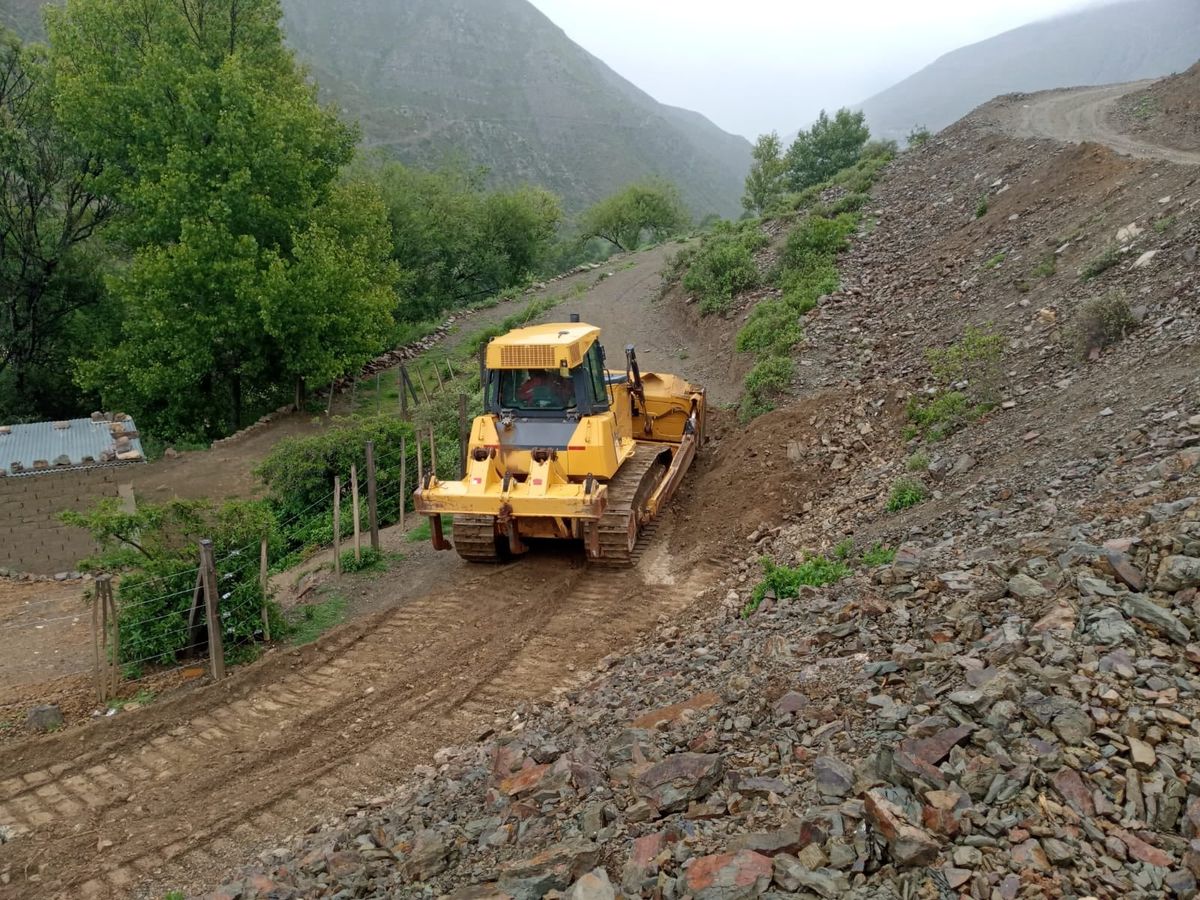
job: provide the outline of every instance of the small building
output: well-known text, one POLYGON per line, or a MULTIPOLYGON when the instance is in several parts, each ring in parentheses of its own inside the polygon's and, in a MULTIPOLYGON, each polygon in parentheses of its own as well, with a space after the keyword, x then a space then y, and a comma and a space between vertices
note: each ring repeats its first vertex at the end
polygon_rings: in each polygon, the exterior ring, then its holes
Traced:
POLYGON ((81 529, 65 526, 59 516, 66 510, 85 511, 104 498, 119 498, 132 505, 133 495, 130 467, 145 465, 145 456, 134 421, 126 415, 97 414, 85 419, 0 426, 0 567, 18 572, 47 575, 76 569, 79 561, 97 550, 94 540, 81 529))

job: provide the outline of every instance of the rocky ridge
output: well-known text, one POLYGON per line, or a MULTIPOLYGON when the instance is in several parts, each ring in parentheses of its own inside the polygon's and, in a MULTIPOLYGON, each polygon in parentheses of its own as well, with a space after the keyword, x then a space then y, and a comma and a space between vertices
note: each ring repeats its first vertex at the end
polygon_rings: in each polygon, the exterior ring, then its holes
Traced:
MULTIPOLYGON (((1161 451, 1147 454, 1124 478, 1145 500, 1127 511, 1031 531, 1045 508, 997 521, 978 540, 926 540, 902 546, 894 562, 742 617, 752 560, 730 581, 722 608, 695 626, 670 623, 625 659, 609 659, 594 681, 542 708, 519 710, 496 733, 469 747, 447 749, 392 796, 367 801, 294 845, 264 855, 262 867, 217 892, 218 897, 422 896, 535 898, 557 890, 570 897, 755 897, 769 890, 818 897, 1195 896, 1200 861, 1200 735, 1193 726, 1200 706, 1200 405, 1174 411, 1146 435, 1161 451)), ((783 532, 762 547, 786 557, 789 540, 783 532)))

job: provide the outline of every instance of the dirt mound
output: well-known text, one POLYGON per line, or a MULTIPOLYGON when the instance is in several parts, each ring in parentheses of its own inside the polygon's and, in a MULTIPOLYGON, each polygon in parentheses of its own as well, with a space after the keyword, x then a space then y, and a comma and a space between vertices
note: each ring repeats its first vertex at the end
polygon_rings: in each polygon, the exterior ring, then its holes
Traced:
POLYGON ((1167 146, 1186 151, 1200 151, 1200 62, 1186 72, 1164 79, 1143 90, 1131 94, 1121 100, 1113 111, 1113 119, 1125 132, 1142 137, 1150 137, 1167 146))

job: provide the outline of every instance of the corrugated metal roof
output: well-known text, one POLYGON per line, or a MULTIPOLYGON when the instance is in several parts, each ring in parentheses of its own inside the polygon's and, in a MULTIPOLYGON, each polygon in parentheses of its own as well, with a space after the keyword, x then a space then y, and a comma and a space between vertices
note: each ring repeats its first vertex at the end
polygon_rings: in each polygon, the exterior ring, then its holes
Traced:
POLYGON ((126 417, 123 421, 85 419, 0 426, 0 474, 15 475, 33 475, 67 469, 120 465, 144 461, 144 454, 134 422, 126 417))

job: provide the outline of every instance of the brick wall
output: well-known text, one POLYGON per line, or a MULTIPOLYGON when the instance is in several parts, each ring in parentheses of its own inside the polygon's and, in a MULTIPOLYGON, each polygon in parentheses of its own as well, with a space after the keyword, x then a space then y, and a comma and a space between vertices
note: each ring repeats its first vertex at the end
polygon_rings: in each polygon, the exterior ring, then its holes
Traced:
POLYGON ((95 552, 98 547, 84 530, 63 525, 57 517, 60 512, 68 510, 85 511, 101 498, 115 498, 121 495, 121 485, 129 482, 132 474, 128 468, 110 467, 56 472, 28 476, 0 478, 0 566, 30 573, 47 575, 75 569, 79 560, 95 552))

